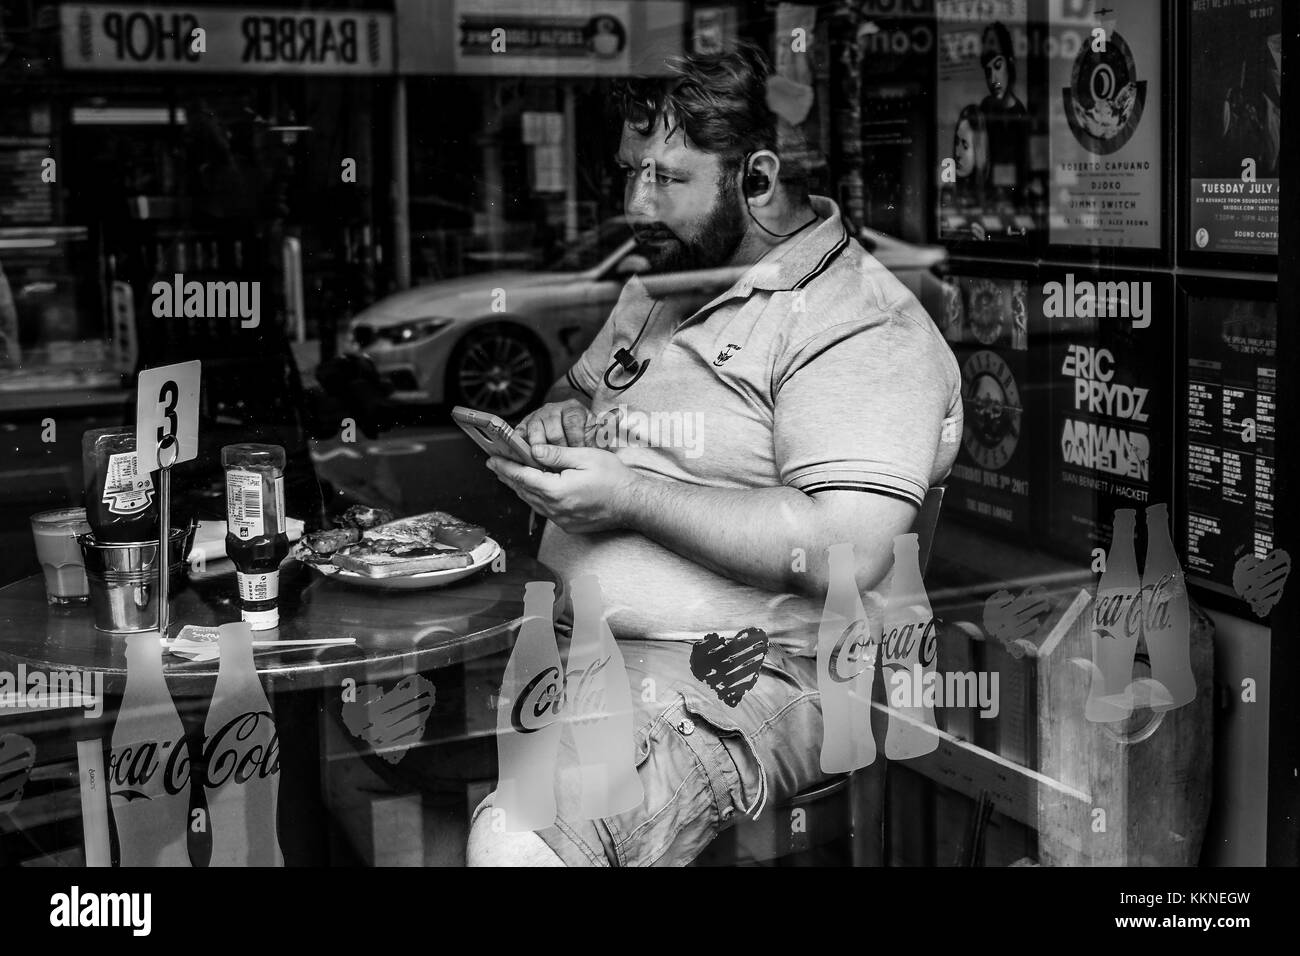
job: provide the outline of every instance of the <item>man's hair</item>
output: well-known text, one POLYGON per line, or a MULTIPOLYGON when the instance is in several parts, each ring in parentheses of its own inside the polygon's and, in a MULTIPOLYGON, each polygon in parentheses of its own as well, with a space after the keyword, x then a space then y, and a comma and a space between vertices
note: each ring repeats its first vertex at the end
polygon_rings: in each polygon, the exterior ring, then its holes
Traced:
POLYGON ((666 61, 673 75, 660 78, 635 78, 616 83, 612 102, 615 118, 645 136, 652 134, 662 123, 665 139, 680 128, 695 147, 720 156, 723 176, 733 175, 752 151, 777 149, 777 115, 767 106, 767 81, 772 71, 764 52, 750 44, 737 44, 733 49, 717 53, 676 56, 666 61))

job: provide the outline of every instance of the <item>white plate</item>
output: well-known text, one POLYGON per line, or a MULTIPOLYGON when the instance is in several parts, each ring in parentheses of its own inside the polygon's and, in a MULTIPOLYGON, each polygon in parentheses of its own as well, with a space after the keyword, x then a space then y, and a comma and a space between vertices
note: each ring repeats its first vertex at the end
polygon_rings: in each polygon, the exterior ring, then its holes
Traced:
MULTIPOLYGON (((320 565, 308 562, 303 562, 323 576, 352 585, 373 589, 388 590, 405 590, 441 587, 463 579, 475 573, 491 563, 501 551, 500 545, 488 536, 481 544, 469 552, 472 563, 466 567, 431 571, 408 575, 401 575, 384 578, 375 578, 331 565, 320 565)), ((298 556, 291 551, 291 556, 298 556)))

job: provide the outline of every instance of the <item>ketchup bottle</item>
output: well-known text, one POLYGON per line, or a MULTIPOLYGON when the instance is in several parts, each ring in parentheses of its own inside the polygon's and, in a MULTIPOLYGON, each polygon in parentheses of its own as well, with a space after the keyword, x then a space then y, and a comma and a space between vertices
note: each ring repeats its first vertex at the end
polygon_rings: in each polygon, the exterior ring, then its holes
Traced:
POLYGON ((88 521, 97 542, 156 542, 159 534, 159 509, 152 475, 139 469, 134 428, 113 427, 87 431, 82 436, 82 450, 84 485, 84 502, 88 521))
POLYGON ((226 552, 236 566, 242 619, 255 631, 278 627, 278 568, 288 552, 284 506, 284 480, 285 450, 279 445, 242 443, 222 447, 222 463, 226 472, 227 518, 226 552))

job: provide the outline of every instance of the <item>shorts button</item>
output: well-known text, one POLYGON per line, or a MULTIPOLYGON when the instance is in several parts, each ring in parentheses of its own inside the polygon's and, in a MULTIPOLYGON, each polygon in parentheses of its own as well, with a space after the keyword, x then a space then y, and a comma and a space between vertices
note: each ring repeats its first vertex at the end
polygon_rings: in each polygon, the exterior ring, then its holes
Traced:
POLYGON ((691 735, 695 728, 694 722, 687 718, 683 718, 675 725, 678 732, 685 736, 691 735))

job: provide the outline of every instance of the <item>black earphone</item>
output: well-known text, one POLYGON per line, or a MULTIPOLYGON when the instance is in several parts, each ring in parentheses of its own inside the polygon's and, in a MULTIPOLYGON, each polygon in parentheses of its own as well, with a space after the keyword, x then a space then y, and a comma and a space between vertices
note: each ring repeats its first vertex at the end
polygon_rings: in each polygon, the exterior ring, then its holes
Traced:
POLYGON ((742 188, 747 198, 766 192, 770 187, 770 180, 768 176, 758 170, 748 167, 748 155, 746 159, 747 169, 742 184, 742 188))
POLYGON ((656 303, 648 313, 636 337, 628 347, 621 347, 614 352, 614 360, 607 369, 603 377, 603 381, 606 387, 613 391, 623 391, 635 384, 648 368, 650 360, 641 361, 636 359, 631 350, 637 346, 654 314, 662 301, 656 303), (610 378, 620 366, 627 376, 631 376, 630 380, 621 385, 615 385, 610 378))

